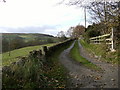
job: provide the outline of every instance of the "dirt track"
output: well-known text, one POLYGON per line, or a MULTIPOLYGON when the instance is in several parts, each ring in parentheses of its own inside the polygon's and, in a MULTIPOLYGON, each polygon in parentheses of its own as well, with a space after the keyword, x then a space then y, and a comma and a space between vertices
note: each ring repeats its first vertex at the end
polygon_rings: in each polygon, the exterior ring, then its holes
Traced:
POLYGON ((98 59, 93 58, 95 57, 91 57, 91 55, 82 47, 80 43, 79 44, 80 50, 80 54, 88 60, 102 68, 102 69, 103 70, 99 71, 92 70, 80 64, 80 63, 73 60, 69 57, 69 53, 72 48, 73 47, 75 42, 70 46, 70 47, 62 52, 59 58, 60 58, 60 61, 68 71, 71 78, 69 79, 70 85, 67 87, 72 88, 76 87, 87 88, 118 88, 118 69, 117 65, 113 65, 105 62, 102 62, 98 59))

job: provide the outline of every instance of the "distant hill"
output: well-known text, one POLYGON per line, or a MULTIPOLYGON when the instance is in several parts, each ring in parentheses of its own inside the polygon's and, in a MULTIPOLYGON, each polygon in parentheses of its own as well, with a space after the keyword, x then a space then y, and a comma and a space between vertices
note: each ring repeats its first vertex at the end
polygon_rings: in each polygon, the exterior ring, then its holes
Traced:
POLYGON ((54 36, 46 34, 33 33, 2 33, 2 36, 14 36, 12 37, 17 36, 22 36, 26 35, 24 36, 32 35, 36 37, 36 36, 43 37, 54 37, 54 36))
POLYGON ((45 44, 59 42, 58 38, 55 37, 51 35, 46 34, 32 33, 2 33, 2 47, 3 45, 2 50, 3 52, 7 52, 7 51, 16 49, 28 46, 32 46, 45 44))
POLYGON ((54 38, 54 36, 46 34, 30 33, 2 33, 2 38, 11 39, 15 39, 13 38, 19 37, 23 38, 26 42, 28 41, 32 41, 36 39, 38 40, 38 39, 42 40, 40 39, 45 40, 49 38, 54 38))

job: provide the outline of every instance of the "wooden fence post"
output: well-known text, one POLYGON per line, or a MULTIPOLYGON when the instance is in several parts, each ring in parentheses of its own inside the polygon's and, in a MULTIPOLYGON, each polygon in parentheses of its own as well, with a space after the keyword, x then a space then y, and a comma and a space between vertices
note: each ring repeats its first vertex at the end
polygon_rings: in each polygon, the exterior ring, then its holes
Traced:
POLYGON ((112 42, 111 47, 111 51, 115 51, 114 46, 114 28, 112 28, 112 33, 111 37, 112 39, 111 44, 112 42))

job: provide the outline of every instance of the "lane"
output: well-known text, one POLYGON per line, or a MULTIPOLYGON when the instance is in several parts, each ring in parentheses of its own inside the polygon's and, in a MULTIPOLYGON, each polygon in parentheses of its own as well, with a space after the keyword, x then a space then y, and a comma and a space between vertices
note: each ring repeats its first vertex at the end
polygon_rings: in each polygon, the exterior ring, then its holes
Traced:
POLYGON ((106 84, 104 87, 107 88, 118 88, 118 65, 115 65, 101 61, 99 58, 95 58, 91 56, 92 55, 88 53, 82 46, 78 40, 78 42, 80 50, 80 54, 88 60, 94 64, 95 64, 101 68, 102 68, 103 72, 101 80, 100 78, 101 82, 102 82, 106 84))
POLYGON ((86 58, 93 63, 101 67, 104 70, 101 72, 97 72, 88 68, 87 68, 74 60, 71 59, 69 55, 70 50, 72 49, 75 43, 75 40, 72 45, 67 49, 62 52, 59 57, 60 62, 61 62, 68 71, 68 73, 70 77, 68 80, 70 84, 68 87, 71 88, 77 87, 86 88, 117 88, 118 86, 118 81, 117 83, 118 77, 117 67, 112 66, 113 68, 111 69, 111 65, 106 63, 100 62, 99 62, 96 60, 90 57, 89 58, 89 53, 86 52, 80 43, 79 42, 80 52, 82 55, 82 56, 86 58))
POLYGON ((87 87, 92 88, 96 87, 101 86, 100 83, 101 85, 100 81, 96 86, 96 82, 94 80, 95 77, 99 76, 99 74, 85 67, 79 63, 73 60, 69 57, 69 53, 72 48, 73 48, 75 41, 70 47, 62 52, 59 58, 60 58, 60 61, 68 71, 71 78, 69 79, 70 85, 69 87, 72 88, 76 87, 80 87, 87 88, 87 87))

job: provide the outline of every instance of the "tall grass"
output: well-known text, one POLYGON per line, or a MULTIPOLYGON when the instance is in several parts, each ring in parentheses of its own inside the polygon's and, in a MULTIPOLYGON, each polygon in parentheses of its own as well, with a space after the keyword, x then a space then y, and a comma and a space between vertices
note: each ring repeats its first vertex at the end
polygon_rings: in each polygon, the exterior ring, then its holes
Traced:
POLYGON ((10 72, 6 72, 4 71, 2 76, 3 80, 2 82, 2 86, 4 89, 7 88, 33 88, 44 87, 44 83, 46 82, 46 79, 43 73, 42 68, 43 70, 43 65, 42 61, 38 58, 28 57, 26 63, 25 62, 24 66, 20 65, 14 65, 10 67, 11 69, 11 71, 10 72))

